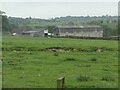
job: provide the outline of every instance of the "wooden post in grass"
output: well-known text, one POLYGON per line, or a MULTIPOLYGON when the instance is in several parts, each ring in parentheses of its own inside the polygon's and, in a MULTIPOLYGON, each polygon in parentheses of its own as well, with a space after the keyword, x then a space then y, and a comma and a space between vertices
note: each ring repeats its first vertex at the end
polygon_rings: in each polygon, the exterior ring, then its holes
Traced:
POLYGON ((57 90, 63 90, 64 88, 65 81, 65 77, 60 77, 62 78, 58 78, 57 83, 57 90))

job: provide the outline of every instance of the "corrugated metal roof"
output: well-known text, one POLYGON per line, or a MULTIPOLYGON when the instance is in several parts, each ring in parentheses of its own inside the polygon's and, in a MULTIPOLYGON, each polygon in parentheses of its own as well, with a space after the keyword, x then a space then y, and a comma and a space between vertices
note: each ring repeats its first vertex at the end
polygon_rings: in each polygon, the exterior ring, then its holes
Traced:
POLYGON ((37 33, 45 30, 41 30, 39 31, 26 31, 22 33, 37 33))

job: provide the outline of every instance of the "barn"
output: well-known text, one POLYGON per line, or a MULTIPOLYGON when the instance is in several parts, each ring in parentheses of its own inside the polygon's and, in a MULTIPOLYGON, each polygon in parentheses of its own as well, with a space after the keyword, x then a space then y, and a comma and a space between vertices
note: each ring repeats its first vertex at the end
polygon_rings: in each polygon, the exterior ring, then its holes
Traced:
POLYGON ((89 25, 87 26, 57 26, 56 28, 57 32, 56 30, 57 34, 56 32, 55 35, 60 36, 70 36, 83 37, 103 37, 103 30, 101 26, 93 25, 89 25))
POLYGON ((44 37, 44 30, 40 30, 42 31, 28 31, 22 32, 22 35, 26 36, 39 37, 44 37))

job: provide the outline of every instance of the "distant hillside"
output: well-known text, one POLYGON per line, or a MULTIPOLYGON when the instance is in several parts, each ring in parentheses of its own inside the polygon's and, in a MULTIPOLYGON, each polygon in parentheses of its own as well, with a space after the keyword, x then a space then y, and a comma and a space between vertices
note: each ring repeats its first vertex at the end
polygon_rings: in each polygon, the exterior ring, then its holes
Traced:
POLYGON ((97 16, 92 17, 88 16, 84 17, 85 16, 74 16, 58 17, 50 19, 42 19, 30 18, 32 17, 27 18, 23 19, 25 18, 8 17, 8 20, 11 26, 12 24, 14 29, 15 26, 16 28, 19 27, 20 29, 20 27, 24 28, 28 30, 31 30, 41 28, 48 28, 50 26, 67 26, 65 25, 69 26, 73 25, 77 26, 84 25, 99 25, 103 27, 104 29, 104 33, 105 31, 106 36, 114 36, 118 34, 118 17, 116 16, 110 16, 106 15, 108 16, 101 16, 97 17, 97 16))

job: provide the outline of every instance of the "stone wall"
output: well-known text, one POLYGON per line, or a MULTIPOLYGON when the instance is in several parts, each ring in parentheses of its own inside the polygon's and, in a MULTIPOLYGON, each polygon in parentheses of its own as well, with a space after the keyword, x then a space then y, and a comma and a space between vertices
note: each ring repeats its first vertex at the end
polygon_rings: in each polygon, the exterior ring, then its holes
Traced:
POLYGON ((99 28, 60 28, 59 31, 59 36, 71 36, 84 37, 103 37, 103 30, 99 28))

